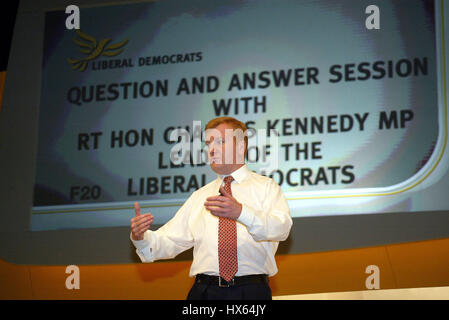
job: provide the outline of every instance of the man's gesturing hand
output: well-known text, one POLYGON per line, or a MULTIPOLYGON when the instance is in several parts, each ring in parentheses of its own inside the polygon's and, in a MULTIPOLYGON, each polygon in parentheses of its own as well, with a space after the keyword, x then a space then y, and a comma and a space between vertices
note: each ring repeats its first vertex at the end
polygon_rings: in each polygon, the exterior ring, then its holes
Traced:
POLYGON ((225 190, 223 186, 219 188, 222 195, 209 197, 205 200, 207 200, 204 204, 206 209, 210 211, 214 215, 218 217, 222 217, 236 220, 241 214, 242 206, 236 199, 225 190))
POLYGON ((135 217, 131 219, 131 223, 132 239, 135 240, 143 240, 144 236, 144 232, 148 230, 153 222, 154 218, 150 213, 145 214, 141 214, 140 212, 140 208, 139 204, 136 202, 134 203, 135 213, 135 217))

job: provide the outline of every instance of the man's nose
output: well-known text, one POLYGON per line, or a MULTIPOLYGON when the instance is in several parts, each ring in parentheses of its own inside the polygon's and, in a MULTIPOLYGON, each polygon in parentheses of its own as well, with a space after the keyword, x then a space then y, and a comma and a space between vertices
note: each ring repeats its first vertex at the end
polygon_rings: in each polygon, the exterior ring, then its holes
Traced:
POLYGON ((213 156, 214 155, 216 151, 215 150, 215 144, 212 140, 208 145, 208 152, 210 156, 213 156))

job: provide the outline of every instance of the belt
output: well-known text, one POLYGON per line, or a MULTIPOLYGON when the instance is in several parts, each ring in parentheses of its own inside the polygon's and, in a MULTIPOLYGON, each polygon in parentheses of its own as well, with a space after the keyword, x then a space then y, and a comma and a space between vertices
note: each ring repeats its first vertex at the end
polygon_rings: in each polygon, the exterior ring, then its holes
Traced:
POLYGON ((196 277, 196 283, 215 285, 221 287, 228 287, 249 284, 253 284, 268 283, 268 276, 264 274, 260 274, 250 275, 235 277, 228 282, 219 276, 211 276, 204 274, 197 274, 196 277))

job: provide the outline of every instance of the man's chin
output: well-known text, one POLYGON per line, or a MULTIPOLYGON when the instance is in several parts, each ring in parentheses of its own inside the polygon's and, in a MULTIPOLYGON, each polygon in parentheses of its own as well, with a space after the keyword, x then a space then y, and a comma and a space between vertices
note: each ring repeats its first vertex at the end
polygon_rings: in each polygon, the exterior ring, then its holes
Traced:
POLYGON ((235 170, 242 166, 240 165, 224 164, 211 162, 210 164, 210 168, 216 173, 222 175, 226 175, 230 174, 235 170))
POLYGON ((224 169, 222 164, 214 163, 216 162, 211 162, 210 165, 210 167, 214 172, 218 174, 222 174, 223 169, 224 169))
POLYGON ((230 170, 229 166, 224 164, 212 162, 210 164, 210 168, 216 173, 222 175, 229 174, 229 170, 230 170))

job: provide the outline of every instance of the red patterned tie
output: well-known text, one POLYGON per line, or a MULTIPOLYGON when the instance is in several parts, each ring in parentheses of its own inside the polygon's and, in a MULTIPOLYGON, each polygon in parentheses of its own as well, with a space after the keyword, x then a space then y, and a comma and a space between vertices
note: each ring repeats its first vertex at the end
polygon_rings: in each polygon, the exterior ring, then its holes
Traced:
MULTIPOLYGON (((220 276, 224 279, 229 282, 233 278, 236 273, 238 269, 237 250, 237 240, 236 221, 231 219, 219 217, 219 221, 218 244, 218 248, 219 266, 220 276)), ((225 187, 226 192, 232 195, 231 187, 231 183, 233 180, 233 176, 228 176, 224 178, 225 184, 224 189, 225 187)))

